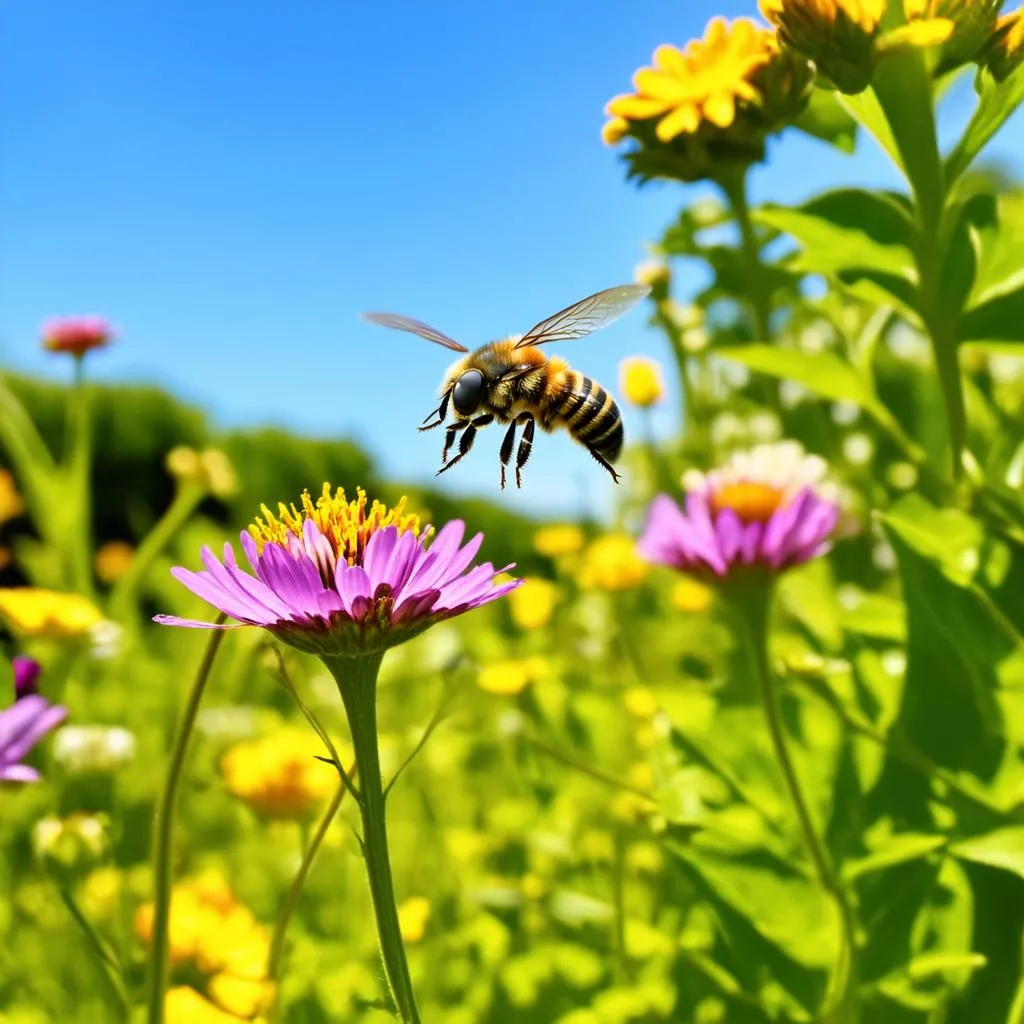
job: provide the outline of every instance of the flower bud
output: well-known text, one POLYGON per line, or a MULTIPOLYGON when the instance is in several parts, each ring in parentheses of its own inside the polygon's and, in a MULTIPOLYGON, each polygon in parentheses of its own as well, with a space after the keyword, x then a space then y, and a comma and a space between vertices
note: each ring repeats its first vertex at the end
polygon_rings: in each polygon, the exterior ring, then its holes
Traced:
POLYGON ((998 12, 1004 0, 904 0, 904 8, 909 24, 913 28, 916 23, 945 20, 951 23, 951 32, 945 41, 937 70, 942 73, 975 60, 986 47, 997 29, 998 12))
POLYGON ((15 696, 16 700, 39 692, 38 679, 42 670, 40 665, 35 659, 24 656, 15 656, 12 660, 12 667, 14 676, 15 696))
POLYGON ((671 281, 671 270, 668 264, 660 260, 648 260, 638 264, 634 271, 634 279, 637 284, 646 286, 651 289, 652 296, 656 302, 666 297, 671 281))

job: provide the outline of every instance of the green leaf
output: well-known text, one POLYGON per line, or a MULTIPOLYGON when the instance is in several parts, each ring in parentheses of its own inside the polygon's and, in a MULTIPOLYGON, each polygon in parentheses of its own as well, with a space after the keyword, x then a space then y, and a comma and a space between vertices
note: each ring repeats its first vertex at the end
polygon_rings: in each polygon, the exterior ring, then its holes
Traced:
POLYGON ((895 138, 874 90, 868 89, 857 95, 840 95, 836 97, 840 104, 860 126, 864 128, 890 157, 900 172, 906 175, 906 170, 895 138))
POLYGON ((975 286, 970 298, 969 307, 979 306, 1024 287, 1024 263, 1021 259, 1018 239, 1024 235, 1024 207, 1015 196, 1000 196, 984 193, 972 198, 978 209, 973 224, 980 250, 975 286))
POLYGON ((950 845, 951 852, 960 859, 1015 873, 1024 879, 1024 826, 1007 826, 970 839, 960 840, 950 845))
POLYGON ((906 617, 904 605, 895 599, 879 593, 866 592, 859 595, 858 602, 851 607, 842 609, 839 619, 844 630, 863 636, 900 643, 904 642, 906 635, 906 617))
POLYGON ((907 863, 927 857, 946 845, 947 840, 944 836, 924 833, 899 833, 889 838, 881 848, 861 858, 848 861, 843 868, 843 876, 850 882, 870 874, 888 870, 898 865, 907 863))
POLYGON ((951 186, 971 164, 987 143, 996 133, 1024 100, 1024 64, 1001 83, 997 83, 987 75, 982 75, 983 87, 977 107, 962 137, 946 159, 944 168, 947 187, 951 186))
POLYGON ((979 231, 990 225, 995 216, 994 205, 989 196, 976 195, 953 211, 954 225, 949 237, 940 274, 938 293, 936 297, 937 310, 942 317, 957 321, 975 284, 980 258, 981 241, 979 231))
POLYGON ((1016 289, 977 306, 963 315, 958 323, 957 338, 960 343, 971 341, 994 342, 1018 345, 1024 341, 1024 283, 1016 289))
POLYGON ((843 152, 852 154, 856 147, 857 122, 838 100, 835 92, 817 88, 812 91, 807 104, 803 110, 792 123, 795 128, 813 137, 826 142, 843 152))
POLYGON ((912 227, 906 210, 898 198, 890 194, 856 189, 843 189, 824 193, 798 208, 763 206, 754 213, 754 220, 791 235, 803 247, 791 263, 794 267, 805 272, 831 274, 857 268, 891 274, 913 283, 917 278, 911 250, 912 227))

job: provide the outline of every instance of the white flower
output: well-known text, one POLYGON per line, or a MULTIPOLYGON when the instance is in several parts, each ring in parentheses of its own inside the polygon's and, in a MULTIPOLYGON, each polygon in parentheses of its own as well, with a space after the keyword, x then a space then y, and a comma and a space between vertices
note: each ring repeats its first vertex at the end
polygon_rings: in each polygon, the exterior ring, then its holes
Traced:
POLYGON ((121 649, 123 638, 123 628, 111 620, 103 620, 92 627, 89 631, 90 656, 97 660, 109 660, 117 656, 121 649))
POLYGON ((784 441, 773 444, 759 445, 749 450, 734 453, 725 465, 706 474, 696 470, 687 470, 683 477, 683 487, 686 492, 694 491, 716 493, 731 485, 742 483, 763 484, 780 492, 786 502, 806 488, 812 488, 818 496, 835 501, 839 493, 834 484, 827 482, 828 464, 821 456, 806 454, 802 446, 796 441, 784 441))
POLYGON ((845 426, 851 425, 857 419, 860 414, 860 408, 854 403, 846 401, 834 402, 831 408, 831 417, 834 423, 838 425, 845 426))
POLYGON ((53 746, 54 759, 70 774, 110 774, 127 765, 134 759, 136 748, 135 735, 122 727, 97 725, 73 726, 64 726, 55 734, 53 746))
POLYGON ((860 466, 867 464, 871 459, 874 453, 874 444, 869 436, 860 432, 848 435, 844 440, 842 447, 844 456, 851 465, 860 466))

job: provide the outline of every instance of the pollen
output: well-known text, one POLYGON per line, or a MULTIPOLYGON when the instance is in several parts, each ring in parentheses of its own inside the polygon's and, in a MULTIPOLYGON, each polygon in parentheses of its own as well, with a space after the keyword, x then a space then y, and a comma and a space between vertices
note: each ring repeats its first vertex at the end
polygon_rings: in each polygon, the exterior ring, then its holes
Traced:
POLYGON ((784 502, 784 493, 781 489, 761 482, 751 481, 739 481, 726 484, 711 496, 711 507, 716 514, 727 508, 731 509, 744 522, 767 522, 784 502))
POLYGON ((418 535, 420 531, 420 517, 406 511, 407 500, 403 496, 392 508, 375 499, 370 505, 365 491, 357 487, 357 497, 350 500, 341 486, 332 491, 330 483, 324 483, 321 495, 315 501, 307 490, 302 494, 300 505, 280 503, 276 515, 264 504, 261 509, 263 518, 257 517, 248 530, 261 552, 266 544, 272 542, 287 547, 291 536, 301 540, 304 521, 311 519, 331 546, 336 557, 347 561, 350 565, 361 564, 368 540, 379 530, 394 526, 402 533, 410 531, 418 535))

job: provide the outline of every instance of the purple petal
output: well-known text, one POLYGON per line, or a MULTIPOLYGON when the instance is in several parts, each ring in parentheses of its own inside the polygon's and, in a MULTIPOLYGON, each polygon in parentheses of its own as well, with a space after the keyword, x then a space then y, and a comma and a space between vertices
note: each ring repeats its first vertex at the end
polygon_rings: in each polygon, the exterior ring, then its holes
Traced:
POLYGON ((743 564, 748 565, 755 564, 763 531, 763 523, 755 521, 747 524, 743 531, 740 547, 740 559, 743 564))
POLYGON ((40 780, 40 774, 36 769, 22 764, 7 765, 9 766, 0 767, 0 781, 17 782, 34 782, 40 780))
POLYGON ((206 572, 196 573, 181 567, 176 567, 171 570, 172 576, 180 582, 195 595, 231 617, 252 625, 267 625, 272 621, 257 607, 235 592, 228 592, 206 572))
MULTIPOLYGON (((401 595, 413 573, 420 563, 421 544, 418 537, 410 531, 406 531, 399 539, 392 557, 387 580, 390 584, 396 597, 401 595)), ((417 588, 421 593, 423 588, 417 588)))
POLYGON ((766 523, 760 546, 762 559, 773 569, 780 569, 785 556, 789 535, 804 510, 811 492, 805 489, 798 494, 789 504, 775 511, 766 523))
MULTIPOLYGON (((275 605, 281 610, 276 619, 300 619, 307 616, 315 609, 317 596, 325 590, 319 572, 303 550, 298 557, 294 557, 278 545, 270 543, 265 546, 263 554, 263 565, 268 587, 275 605)), ((249 577, 253 584, 259 582, 249 577)))
POLYGON ((398 542, 398 529, 394 526, 390 526, 373 534, 367 542, 362 562, 363 566, 373 585, 374 589, 381 583, 389 582, 388 574, 392 555, 398 542))
POLYGON ((724 508, 718 513, 714 525, 720 551, 726 563, 731 565, 735 562, 740 551, 743 535, 743 525, 737 513, 731 508, 724 508))
POLYGON ((419 593, 404 601, 395 608, 392 617, 392 622, 396 624, 408 620, 415 620, 429 613, 434 607, 440 594, 437 589, 419 593))
MULTIPOLYGON (((420 548, 421 556, 405 587, 410 591, 421 591, 433 588, 448 570, 451 561, 458 551, 465 529, 465 524, 460 520, 453 520, 440 530, 428 548, 420 548)), ((476 551, 470 555, 470 561, 476 551)), ((478 542, 476 550, 480 549, 478 542)))
POLYGON ((164 625, 194 628, 223 630, 243 628, 244 626, 257 625, 254 623, 213 623, 196 620, 187 619, 171 615, 161 614, 153 617, 154 622, 164 625))
POLYGON ((28 695, 0 714, 0 760, 10 764, 19 762, 40 739, 63 721, 69 713, 65 707, 51 704, 44 698, 38 695, 28 695))
MULTIPOLYGON (((354 618, 362 617, 355 614, 355 606, 357 601, 368 599, 372 591, 369 577, 363 568, 359 566, 349 566, 343 562, 339 562, 336 575, 336 588, 346 612, 354 618)), ((360 605, 365 609, 366 605, 360 605)))
POLYGON ((706 494, 702 492, 691 492, 686 497, 686 513, 693 529, 692 541, 695 552, 708 566, 720 576, 725 575, 727 567, 720 550, 711 517, 706 494))

